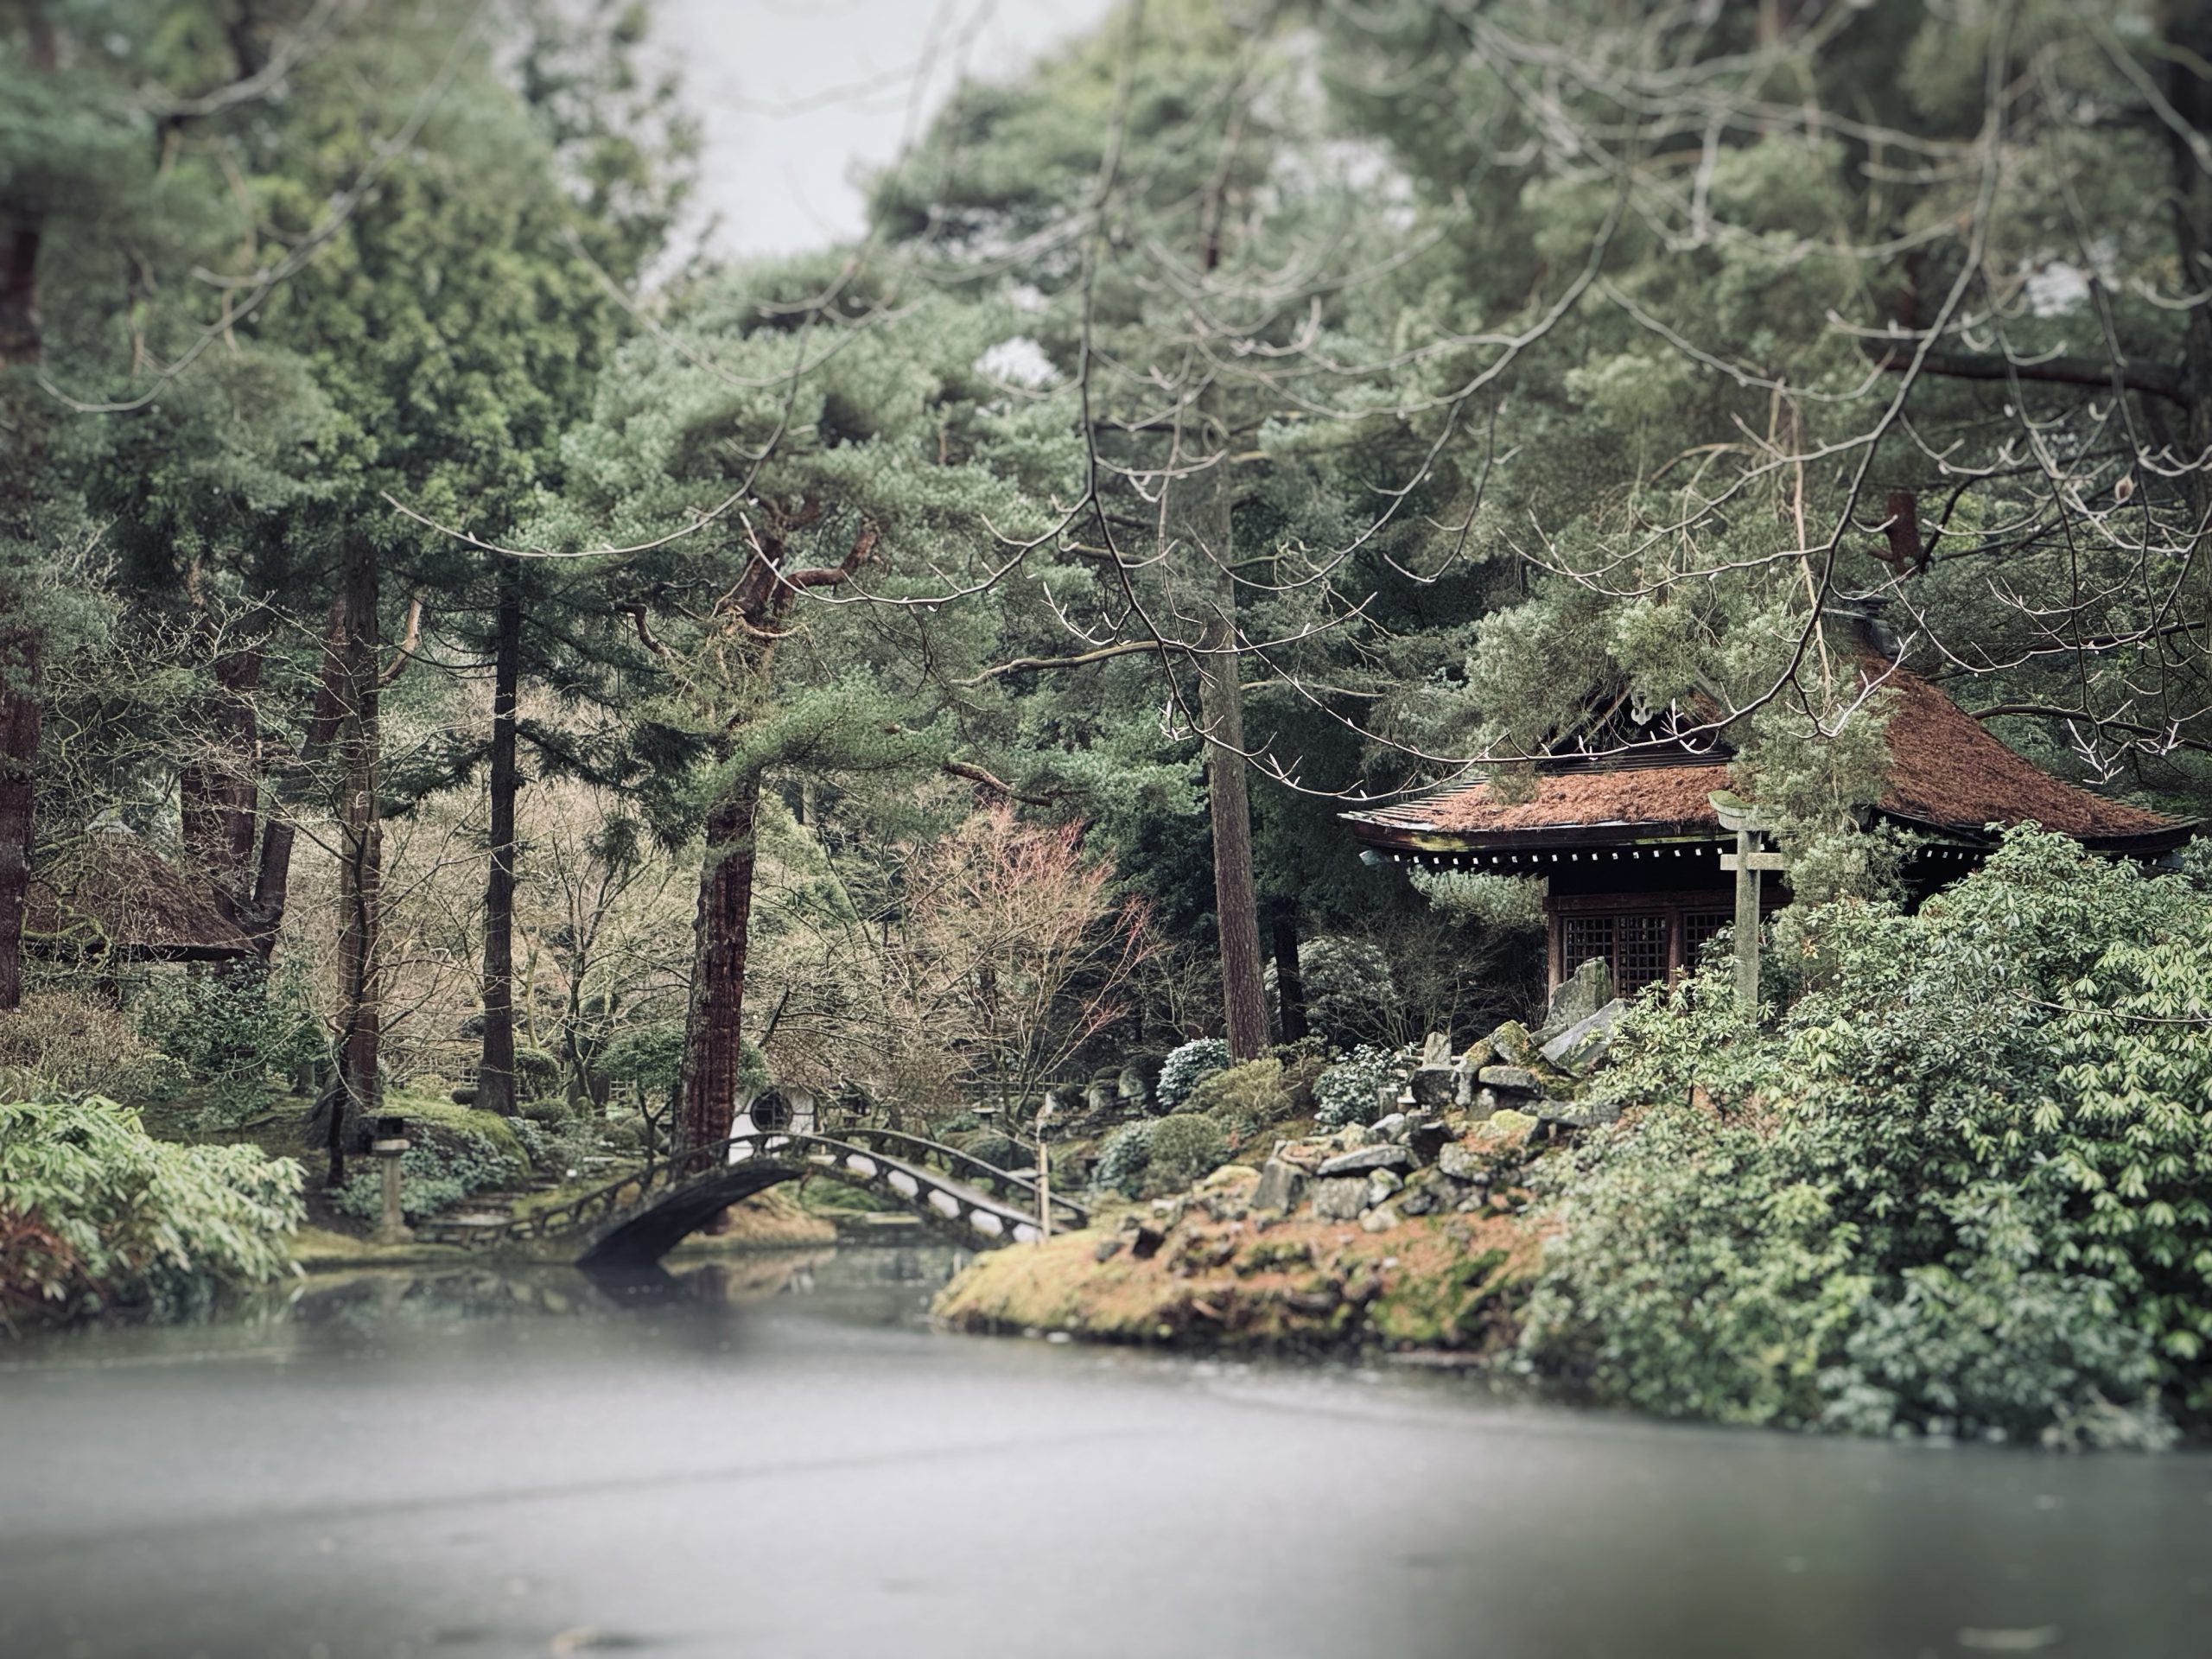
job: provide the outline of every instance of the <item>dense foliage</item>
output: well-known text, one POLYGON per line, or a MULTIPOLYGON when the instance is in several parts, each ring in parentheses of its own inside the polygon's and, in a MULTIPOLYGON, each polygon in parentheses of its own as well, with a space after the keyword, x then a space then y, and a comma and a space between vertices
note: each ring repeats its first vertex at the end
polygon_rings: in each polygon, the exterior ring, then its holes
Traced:
POLYGON ((1294 1116, 1303 1106, 1310 1107, 1313 1082, 1320 1068, 1316 1058, 1294 1058, 1287 1067, 1281 1058, 1271 1057, 1232 1066, 1205 1077, 1189 1095, 1187 1110, 1209 1116, 1220 1123, 1235 1147, 1255 1141, 1262 1128, 1294 1116))
POLYGON ((1138 1196, 1150 1160, 1150 1142, 1154 1120, 1141 1120, 1119 1126, 1104 1138, 1092 1174, 1093 1185, 1103 1191, 1133 1198, 1138 1196))
POLYGON ((1373 1122, 1382 1112, 1382 1092, 1394 1083, 1395 1076, 1389 1054, 1370 1046, 1360 1046, 1321 1072, 1314 1086, 1317 1122, 1328 1128, 1373 1122))
POLYGON ((1174 1112, 1160 1117, 1122 1125, 1105 1138, 1091 1177, 1095 1187, 1128 1198, 1149 1198, 1180 1191, 1217 1167, 1230 1154, 1230 1135, 1223 1122, 1201 1112, 1174 1112))
POLYGON ((904 1127, 994 1108, 1007 1125, 1164 1048, 1152 1117, 1111 1131, 1094 1178, 1131 1198, 1175 1189, 1308 1109, 1329 1132, 1376 1119, 1399 1048, 1523 1014, 1541 974, 1534 880, 1361 862, 1340 810, 1480 776, 1515 797, 1538 762, 1681 747, 1708 752, 1777 828, 1799 908, 1777 931, 1763 1024, 1705 978, 1637 1008, 1608 1086, 1629 1109, 1543 1176, 1555 1235, 1525 1340, 1531 1364, 1654 1410, 1837 1427, 2144 1441, 2212 1414, 2206 1130, 2212 929, 2198 892, 2018 833, 1986 871, 1914 914, 1895 904, 1908 838, 1867 824, 1889 785, 1887 658, 1927 675, 2054 774, 2190 817, 2212 801, 2203 526, 2212 517, 2212 13, 2133 0, 1650 7, 1591 0, 1133 5, 1002 83, 963 85, 868 188, 867 231, 843 245, 728 266, 671 247, 690 138, 626 4, 41 0, 0 10, 0 1091, 17 1095, 1 1279, 61 1304, 181 1300, 270 1271, 293 1190, 245 1153, 167 1154, 77 1088, 176 1103, 180 1123, 315 1125, 340 1214, 374 1211, 347 1142, 390 1086, 419 1118, 466 1099, 498 1115, 410 1154, 411 1213, 541 1172, 714 1141, 768 1080, 904 1127))
MULTIPOLYGON (((478 1192, 512 1185, 527 1173, 525 1166, 481 1134, 463 1130, 435 1139, 426 1138, 418 1128, 401 1160, 403 1216, 410 1223, 443 1211, 478 1192)), ((382 1215, 381 1173, 373 1171, 356 1175, 336 1194, 340 1210, 362 1222, 374 1221, 382 1215)), ((566 1150, 538 1130, 546 1166, 556 1174, 575 1174, 557 1154, 566 1150)), ((517 1134, 525 1134, 538 1127, 523 1119, 517 1134)))
POLYGON ((1164 1113, 1179 1112, 1201 1082, 1230 1066, 1231 1058, 1228 1044, 1219 1039, 1197 1039, 1176 1047, 1166 1057, 1156 1088, 1157 1103, 1164 1113))
POLYGON ((2193 885, 2084 855, 2062 838, 2022 830, 1986 868, 1910 915, 1888 904, 1843 900, 1792 917, 1779 945, 1789 995, 1770 1027, 1744 1021, 1717 974, 1640 1007, 1624 1031, 1629 1060, 1610 1084, 1634 1109, 1548 1178, 1558 1224, 1525 1338, 1534 1361, 1607 1397, 1662 1413, 1873 1432, 1901 1428, 2098 1443, 2147 1443, 2212 1408, 2212 911, 2193 885))
POLYGON ((0 1101, 0 1320, 69 1317, 103 1310, 147 1307, 174 1315, 204 1307, 219 1295, 267 1282, 289 1268, 289 1236, 302 1219, 300 1167, 246 1147, 183 1147, 148 1136, 136 1112, 93 1096, 0 1101))

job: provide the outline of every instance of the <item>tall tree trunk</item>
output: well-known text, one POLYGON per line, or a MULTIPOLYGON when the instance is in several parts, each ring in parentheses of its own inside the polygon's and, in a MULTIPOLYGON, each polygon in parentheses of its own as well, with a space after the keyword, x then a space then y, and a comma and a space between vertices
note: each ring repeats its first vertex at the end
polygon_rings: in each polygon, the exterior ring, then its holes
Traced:
POLYGON ((257 645, 225 653, 213 663, 214 694, 208 704, 210 734, 205 749, 180 775, 181 834, 185 848, 211 886, 218 910, 231 922, 245 924, 252 903, 251 868, 255 840, 258 746, 257 721, 252 700, 262 667, 262 652, 257 645))
POLYGON ((1232 534, 1228 433, 1218 414, 1218 392, 1209 387, 1198 400, 1202 446, 1197 460, 1182 459, 1187 473, 1169 483, 1166 527, 1185 545, 1181 556, 1193 569, 1198 610, 1205 617, 1198 667, 1198 715, 1206 749, 1217 935, 1227 1037, 1232 1054, 1239 1061, 1260 1057, 1267 1046, 1268 1034, 1244 745, 1236 593, 1231 571, 1232 534))
MULTIPOLYGON (((2167 99, 2186 131, 2167 131, 2173 184, 2173 224, 2183 283, 2199 289, 2212 278, 2212 188, 2192 139, 2212 138, 2212 87, 2204 78, 2205 53, 2212 53, 2212 13, 2198 0, 2168 0, 2164 83, 2167 99)), ((2189 401, 2189 454, 2201 457, 2212 444, 2212 317, 2201 303, 2189 309, 2183 334, 2183 388, 2189 401)), ((2208 480, 2201 469, 2192 473, 2193 494, 2201 515, 2205 511, 2208 480)))
MULTIPOLYGON (((1268 1026, 1258 927, 1238 657, 1218 643, 1200 669, 1200 715, 1209 738, 1207 770, 1213 843, 1216 908, 1227 1036, 1233 1058, 1241 1060, 1259 1058, 1266 1050, 1268 1026)), ((1233 620, 1211 639, 1224 642, 1234 639, 1233 620)))
MULTIPOLYGON (((0 200, 0 367, 39 363, 42 352, 42 329, 38 301, 38 270, 45 213, 36 201, 0 200)), ((41 0, 18 0, 17 9, 27 32, 29 67, 44 75, 55 72, 59 62, 58 36, 41 0)))
POLYGON ((347 1140, 381 1104, 378 1071, 381 1030, 378 617, 379 572, 375 549, 358 532, 348 538, 341 591, 345 612, 341 716, 335 741, 341 794, 339 805, 340 1020, 339 1039, 340 1095, 328 1117, 329 1184, 341 1185, 347 1140))
POLYGON ((485 1021, 477 1087, 479 1109, 509 1114, 515 1109, 513 988, 513 912, 516 865, 516 799, 519 786, 517 720, 523 603, 519 569, 516 560, 503 561, 499 575, 495 619, 494 685, 489 768, 490 863, 486 886, 483 998, 485 1021))
MULTIPOLYGON (((35 766, 42 717, 40 688, 44 643, 35 631, 25 629, 0 634, 0 1012, 19 1007, 22 990, 22 936, 30 877, 35 766)), ((0 200, 0 370, 37 364, 42 356, 42 329, 38 301, 43 213, 33 204, 0 200)), ((0 405, 9 464, 0 474, 0 513, 10 518, 35 498, 44 459, 43 408, 25 398, 0 405)), ((27 0, 19 9, 28 34, 27 64, 44 74, 58 67, 58 41, 53 25, 39 0, 27 0)))
MULTIPOLYGON (((755 829, 763 785, 762 770, 757 764, 730 782, 707 818, 705 850, 696 918, 693 976, 686 1022, 681 1110, 676 1137, 679 1154, 727 1140, 735 1115, 735 1098, 741 1059, 744 978, 756 858, 755 829)), ((817 521, 822 509, 811 500, 796 511, 762 515, 754 556, 723 602, 744 638, 729 639, 730 662, 741 667, 736 684, 738 708, 772 695, 772 670, 782 625, 800 591, 842 586, 870 558, 881 533, 873 520, 863 520, 848 553, 839 563, 789 571, 784 567, 786 533, 817 521)), ((736 712, 717 745, 717 761, 728 763, 744 714, 736 712)))
POLYGON ((41 329, 38 303, 37 268, 43 226, 40 216, 29 213, 0 211, 0 367, 37 361, 40 355, 41 329))
POLYGON ((264 965, 270 960, 287 908, 290 861, 296 837, 295 827, 283 814, 284 798, 299 793, 310 767, 336 738, 344 711, 346 601, 343 594, 334 602, 325 637, 322 668, 309 721, 299 750, 275 783, 277 799, 270 803, 245 925, 264 965))
POLYGON ((756 859, 755 828, 762 781, 756 772, 736 780, 709 816, 696 928, 695 962, 684 1055, 683 1108, 678 1129, 678 1149, 687 1151, 712 1145, 728 1137, 734 1120, 742 1046, 744 974, 756 859))
POLYGON ((1283 1043, 1295 1043, 1307 1035, 1308 1029, 1299 958, 1299 938, 1295 912, 1287 908, 1277 912, 1272 925, 1272 949, 1277 979, 1279 1031, 1283 1043))
POLYGON ((22 634, 0 643, 0 1012, 19 1007, 22 992, 22 938, 29 885, 35 769, 41 722, 39 686, 41 652, 35 635, 22 634))

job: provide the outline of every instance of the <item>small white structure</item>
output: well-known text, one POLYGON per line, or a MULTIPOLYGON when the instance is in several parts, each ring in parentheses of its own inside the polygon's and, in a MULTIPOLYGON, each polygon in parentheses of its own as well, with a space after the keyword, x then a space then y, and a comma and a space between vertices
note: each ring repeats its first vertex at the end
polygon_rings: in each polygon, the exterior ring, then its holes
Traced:
MULTIPOLYGON (((816 1097, 806 1090, 772 1087, 748 1091, 741 1097, 731 1132, 733 1137, 791 1132, 810 1135, 818 1132, 816 1097)), ((739 1162, 753 1155, 756 1146, 741 1141, 730 1148, 730 1162, 739 1162)))

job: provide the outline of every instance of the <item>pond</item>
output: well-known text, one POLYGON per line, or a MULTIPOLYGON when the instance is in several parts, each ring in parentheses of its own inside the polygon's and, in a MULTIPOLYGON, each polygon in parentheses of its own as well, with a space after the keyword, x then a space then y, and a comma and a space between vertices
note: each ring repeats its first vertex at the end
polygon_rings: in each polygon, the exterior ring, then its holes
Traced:
POLYGON ((311 1281, 290 1299, 218 1324, 82 1331, 0 1348, 0 1656, 486 1656, 629 1650, 666 1655, 1416 1655, 1649 1659, 2031 1652, 2152 1659, 2212 1648, 2212 1458, 2060 1458, 2014 1450, 1827 1440, 1656 1424, 1500 1397, 1459 1377, 1388 1370, 1234 1364, 1055 1344, 931 1335, 922 1313, 953 1258, 928 1248, 728 1257, 651 1286, 606 1288, 572 1273, 385 1273, 311 1281))

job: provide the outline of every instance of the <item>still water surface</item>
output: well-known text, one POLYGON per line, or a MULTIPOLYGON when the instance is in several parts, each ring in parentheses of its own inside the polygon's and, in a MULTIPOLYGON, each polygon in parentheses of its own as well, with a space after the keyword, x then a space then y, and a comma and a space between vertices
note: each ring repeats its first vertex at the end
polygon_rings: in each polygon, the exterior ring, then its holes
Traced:
POLYGON ((872 1249, 692 1268, 675 1289, 609 1294, 574 1274, 387 1274, 312 1284, 288 1306, 219 1325, 89 1332, 0 1347, 0 1656, 416 1657, 632 1652, 654 1656, 1495 1656, 1498 1659, 1710 1659, 2029 1652, 2120 1659, 2212 1655, 2212 1458, 2056 1458, 2016 1451, 1846 1442, 1658 1425, 1497 1398, 1454 1377, 1223 1364, 1070 1346, 931 1336, 920 1313, 950 1259, 933 1251, 872 1249))

